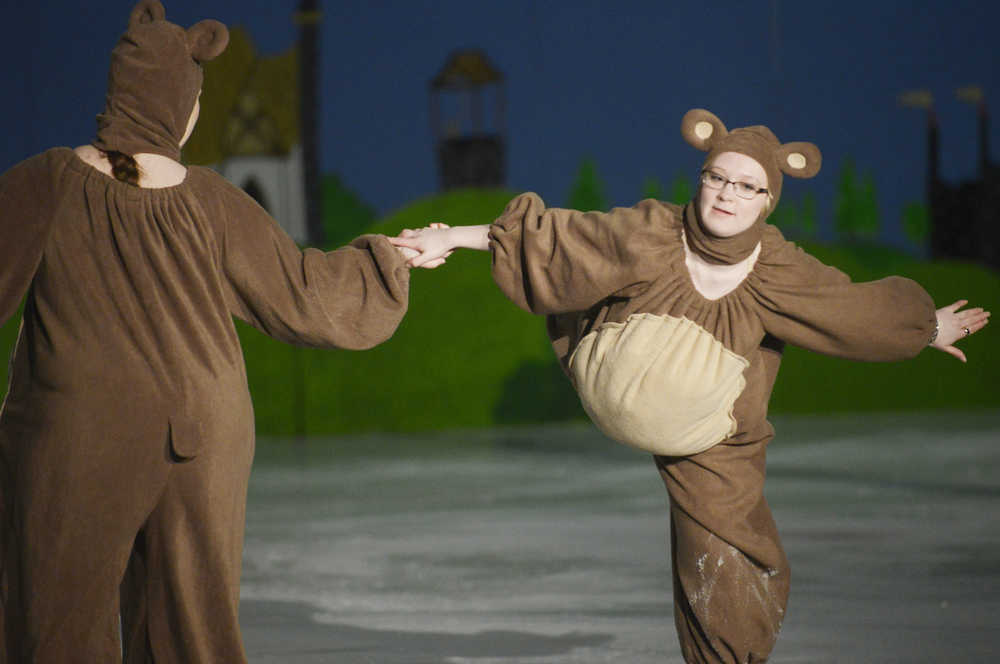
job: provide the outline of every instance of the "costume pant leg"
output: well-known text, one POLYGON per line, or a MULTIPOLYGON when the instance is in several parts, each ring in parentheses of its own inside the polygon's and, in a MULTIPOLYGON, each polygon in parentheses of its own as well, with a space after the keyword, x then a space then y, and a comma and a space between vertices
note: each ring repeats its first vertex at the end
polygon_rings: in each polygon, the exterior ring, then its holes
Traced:
POLYGON ((122 631, 123 660, 125 664, 154 664, 153 656, 148 637, 148 617, 147 613, 148 601, 146 595, 147 571, 146 566, 145 537, 141 533, 137 537, 126 571, 121 584, 120 597, 122 631))
POLYGON ((656 458, 657 464, 670 496, 672 560, 676 626, 683 655, 687 663, 724 664, 754 664, 766 661, 777 639, 788 599, 790 572, 771 513, 763 495, 766 440, 746 445, 719 445, 701 454, 682 458, 656 458))
POLYGON ((126 663, 186 664, 223 662, 234 664, 246 661, 238 624, 239 590, 247 487, 253 452, 252 440, 245 439, 231 443, 209 445, 195 458, 174 463, 165 491, 139 535, 123 594, 129 613, 122 621, 126 626, 126 663))
MULTIPOLYGON (((154 446, 144 431, 135 439, 117 433, 104 440, 85 440, 64 429, 58 421, 33 422, 34 438, 22 438, 5 426, 12 481, 5 499, 10 509, 7 550, 4 563, 7 580, 7 657, 12 663, 116 663, 121 661, 119 622, 119 587, 136 534, 166 481, 165 436, 154 446)), ((104 424, 96 414, 93 419, 96 428, 104 424)))

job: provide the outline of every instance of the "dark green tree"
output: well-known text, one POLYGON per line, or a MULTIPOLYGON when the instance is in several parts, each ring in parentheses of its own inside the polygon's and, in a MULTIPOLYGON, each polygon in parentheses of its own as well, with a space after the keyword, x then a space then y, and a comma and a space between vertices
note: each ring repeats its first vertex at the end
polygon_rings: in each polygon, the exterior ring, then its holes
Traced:
POLYGON ((795 202, 788 197, 785 197, 771 214, 767 221, 776 226, 786 235, 792 237, 797 237, 801 235, 801 219, 798 207, 795 202))
POLYGON ((815 196, 810 190, 803 194, 801 202, 799 219, 801 231, 804 237, 815 237, 818 228, 817 215, 817 205, 815 196))
POLYGON ((591 211, 595 210, 606 211, 607 207, 603 185, 598 176, 596 165, 593 159, 585 158, 582 162, 570 191, 567 206, 569 208, 582 211, 591 211))
POLYGON ((661 184, 657 178, 653 177, 647 177, 643 182, 641 196, 641 200, 648 199, 664 200, 665 193, 661 184))
POLYGON ((779 227, 786 236, 798 239, 810 238, 815 236, 817 229, 817 206, 815 196, 812 192, 805 192, 797 203, 788 196, 783 198, 776 209, 768 219, 768 222, 779 227))
POLYGON ((880 226, 878 206, 874 180, 871 173, 867 172, 864 177, 860 203, 858 231, 861 238, 869 241, 877 238, 880 226))
POLYGON ((927 248, 926 247, 930 231, 930 220, 927 206, 921 202, 910 202, 905 205, 903 212, 903 226, 904 232, 908 239, 923 249, 927 248))
POLYGON ((675 177, 671 184, 670 201, 676 204, 683 205, 690 201, 693 195, 693 187, 689 178, 680 172, 675 177))
POLYGON ((876 238, 879 228, 879 218, 873 178, 869 173, 859 182, 853 161, 847 158, 842 166, 835 211, 835 228, 843 239, 854 242, 863 241, 870 241, 876 238))

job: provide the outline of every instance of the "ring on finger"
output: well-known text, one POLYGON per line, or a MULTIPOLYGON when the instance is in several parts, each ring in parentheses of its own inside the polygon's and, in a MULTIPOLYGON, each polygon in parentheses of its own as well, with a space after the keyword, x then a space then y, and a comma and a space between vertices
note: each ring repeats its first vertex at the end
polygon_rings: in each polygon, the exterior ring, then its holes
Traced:
POLYGON ((969 327, 963 327, 962 330, 965 336, 967 336, 971 334, 971 331, 969 327))

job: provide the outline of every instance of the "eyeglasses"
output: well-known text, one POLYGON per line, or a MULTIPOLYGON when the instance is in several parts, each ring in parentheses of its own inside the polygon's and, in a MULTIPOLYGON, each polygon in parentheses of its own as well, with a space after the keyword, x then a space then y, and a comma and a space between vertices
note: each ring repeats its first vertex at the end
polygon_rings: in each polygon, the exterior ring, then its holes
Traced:
POLYGON ((738 197, 749 200, 761 193, 766 193, 769 191, 765 188, 760 188, 755 184, 747 182, 729 180, 719 173, 711 170, 706 169, 701 172, 701 183, 711 189, 717 190, 721 190, 728 184, 732 184, 734 192, 738 197))

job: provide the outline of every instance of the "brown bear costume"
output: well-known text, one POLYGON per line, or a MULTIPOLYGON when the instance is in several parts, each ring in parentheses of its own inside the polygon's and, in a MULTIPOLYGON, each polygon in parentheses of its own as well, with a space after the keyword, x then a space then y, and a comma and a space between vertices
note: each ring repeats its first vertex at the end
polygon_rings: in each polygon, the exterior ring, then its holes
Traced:
MULTIPOLYGON (((6 639, 0 650, 12 662, 118 662, 141 662, 245 662, 237 619, 246 491, 254 445, 253 413, 233 315, 282 341, 312 347, 368 348, 390 338, 407 309, 409 272, 400 253, 383 236, 364 236, 336 251, 300 250, 259 205, 209 168, 190 167, 178 185, 149 189, 114 178, 86 163, 70 148, 54 148, 18 164, 0 178, 0 325, 9 319, 27 292, 18 341, 12 357, 8 392, 0 414, 0 599, 6 639)), ((156 0, 140 2, 112 55, 107 101, 93 146, 104 152, 162 155, 176 160, 202 84, 201 62, 219 55, 229 38, 224 25, 206 20, 186 30, 165 20, 163 7, 156 0)))
POLYGON ((763 663, 772 650, 784 616, 789 589, 789 568, 764 493, 766 447, 774 432, 765 415, 785 342, 821 353, 858 360, 889 361, 912 357, 928 344, 936 328, 935 305, 917 283, 897 276, 861 284, 801 251, 763 220, 780 197, 782 173, 809 178, 819 170, 820 151, 808 143, 781 144, 765 126, 730 131, 710 112, 696 109, 684 116, 681 132, 690 144, 709 153, 706 163, 725 151, 748 155, 763 166, 773 200, 758 220, 745 231, 729 238, 714 236, 702 225, 697 201, 681 206, 650 200, 604 213, 547 208, 535 193, 516 197, 489 229, 494 281, 516 305, 546 317, 551 344, 593 421, 610 437, 653 453, 670 498, 675 622, 686 662, 763 663), (685 239, 690 250, 709 263, 733 265, 760 250, 748 274, 732 291, 712 300, 697 291, 685 263, 685 239))

